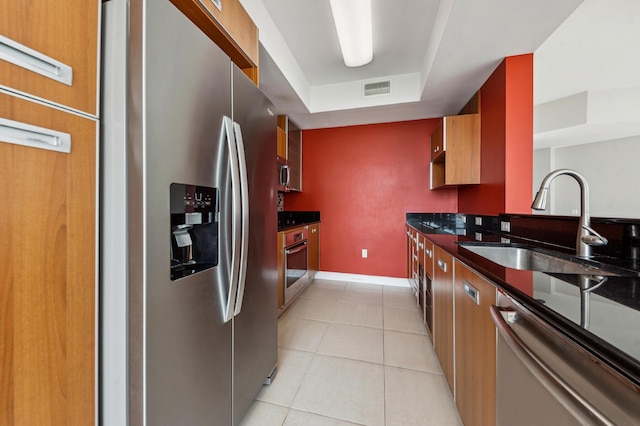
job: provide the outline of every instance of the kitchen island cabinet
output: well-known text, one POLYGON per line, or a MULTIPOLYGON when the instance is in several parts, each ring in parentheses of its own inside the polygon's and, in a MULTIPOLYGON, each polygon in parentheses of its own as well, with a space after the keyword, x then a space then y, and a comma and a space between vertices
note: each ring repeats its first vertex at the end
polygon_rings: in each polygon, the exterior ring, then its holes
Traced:
MULTIPOLYGON (((434 269, 434 345, 445 376, 449 382, 451 359, 439 341, 443 339, 440 305, 438 259, 442 260, 442 250, 453 259, 453 318, 448 320, 453 329, 453 393, 463 424, 493 424, 506 414, 498 402, 505 401, 505 395, 520 395, 514 400, 507 403, 512 409, 515 404, 529 404, 525 386, 516 393, 511 392, 514 371, 512 363, 505 361, 505 351, 499 351, 502 341, 498 338, 492 316, 501 311, 505 321, 521 324, 513 331, 529 338, 533 336, 534 330, 522 325, 524 321, 543 325, 542 329, 554 330, 559 338, 557 345, 559 358, 553 368, 555 373, 573 383, 579 395, 617 418, 637 419, 637 399, 640 380, 640 365, 632 339, 618 340, 618 330, 627 331, 634 320, 619 318, 615 326, 611 327, 610 322, 614 316, 594 316, 593 303, 590 310, 583 310, 575 316, 575 308, 581 306, 584 296, 580 289, 579 273, 558 274, 514 269, 497 263, 474 252, 472 245, 495 245, 502 236, 493 230, 483 231, 486 243, 477 243, 462 233, 437 235, 419 222, 409 225, 434 243, 436 256, 434 269), (619 397, 615 405, 603 404, 601 394, 582 384, 599 382, 589 374, 602 368, 602 380, 618 383, 631 392, 619 397), (518 316, 512 317, 505 315, 510 306, 519 306, 518 316), (580 348, 581 357, 568 356, 574 346, 580 348), (598 326, 581 324, 584 317, 598 322, 598 326), (562 366, 575 364, 578 358, 583 359, 575 371, 562 366), (561 295, 562 303, 553 303, 553 291, 561 295), (522 311, 532 315, 531 319, 523 319, 522 311), (491 313, 492 304, 498 306, 498 310, 491 313), (506 297, 513 301, 511 305, 504 303, 506 297), (503 381, 498 371, 503 372, 503 381)), ((638 281, 638 269, 627 262, 622 270, 622 259, 618 259, 618 264, 594 261, 591 267, 619 273, 621 277, 608 276, 607 290, 597 288, 591 299, 605 301, 608 312, 613 305, 637 319, 638 308, 628 288, 638 281)), ((542 243, 535 245, 536 240, 510 235, 513 243, 529 245, 533 251, 550 250, 542 243)), ((525 218, 530 221, 544 222, 548 226, 547 220, 532 217, 525 218)), ((593 388, 606 389, 605 394, 611 392, 606 386, 597 385, 593 388)), ((540 349, 537 337, 530 340, 540 349)), ((557 251, 558 258, 571 257, 557 251)), ((543 350, 539 356, 548 356, 543 350)))

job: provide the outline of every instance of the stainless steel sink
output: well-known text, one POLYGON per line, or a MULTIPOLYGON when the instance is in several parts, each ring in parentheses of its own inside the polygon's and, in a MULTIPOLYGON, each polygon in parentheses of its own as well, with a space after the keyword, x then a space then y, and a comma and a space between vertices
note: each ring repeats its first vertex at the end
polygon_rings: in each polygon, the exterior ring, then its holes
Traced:
POLYGON ((460 246, 493 262, 506 267, 521 270, 526 270, 546 272, 551 273, 574 274, 608 276, 616 276, 627 275, 577 261, 572 259, 567 255, 568 258, 563 258, 561 253, 553 254, 548 251, 530 247, 506 244, 490 243, 467 243, 459 242, 460 246))

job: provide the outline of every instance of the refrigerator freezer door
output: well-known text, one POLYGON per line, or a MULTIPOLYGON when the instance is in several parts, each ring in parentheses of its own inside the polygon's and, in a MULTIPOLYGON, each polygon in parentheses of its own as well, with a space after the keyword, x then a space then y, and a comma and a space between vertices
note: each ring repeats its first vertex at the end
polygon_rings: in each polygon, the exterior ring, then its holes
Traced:
POLYGON ((132 424, 165 425, 232 424, 232 322, 225 323, 223 311, 229 291, 231 249, 231 203, 228 146, 220 142, 223 117, 231 115, 231 62, 225 54, 169 1, 132 1, 131 84, 131 136, 133 170, 130 174, 130 210, 132 219, 130 223, 132 239, 140 235, 144 245, 139 250, 132 249, 130 259, 132 296, 131 305, 132 336, 131 411, 132 424), (220 195, 219 240, 219 262, 217 266, 174 281, 170 281, 170 185, 176 183, 217 188, 220 195), (137 351, 142 351, 141 360, 134 359, 137 351))
POLYGON ((276 131, 277 123, 272 105, 257 87, 237 68, 233 65, 233 120, 241 129, 247 167, 249 216, 248 251, 245 287, 240 312, 234 318, 234 424, 238 424, 277 361, 277 279, 276 238, 277 234, 276 175, 273 171, 273 160, 276 155, 276 131))

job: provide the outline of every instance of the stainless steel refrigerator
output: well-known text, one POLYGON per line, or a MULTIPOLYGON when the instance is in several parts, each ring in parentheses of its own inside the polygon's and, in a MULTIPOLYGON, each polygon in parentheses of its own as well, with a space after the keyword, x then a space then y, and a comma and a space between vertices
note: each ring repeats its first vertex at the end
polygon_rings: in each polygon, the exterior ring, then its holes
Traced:
POLYGON ((101 423, 106 424, 158 425, 237 425, 265 381, 273 374, 277 359, 276 175, 273 171, 276 154, 276 115, 270 102, 218 47, 168 0, 109 0, 104 6, 103 99, 101 233, 101 423))

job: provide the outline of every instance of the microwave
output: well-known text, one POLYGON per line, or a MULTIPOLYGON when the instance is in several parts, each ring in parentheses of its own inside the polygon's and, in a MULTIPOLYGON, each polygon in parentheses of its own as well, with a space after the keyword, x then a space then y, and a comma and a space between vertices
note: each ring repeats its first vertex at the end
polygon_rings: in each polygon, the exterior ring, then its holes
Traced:
POLYGON ((278 182, 277 186, 277 190, 281 192, 286 192, 290 191, 290 177, 289 162, 284 158, 277 156, 277 171, 278 175, 277 182, 278 182))

